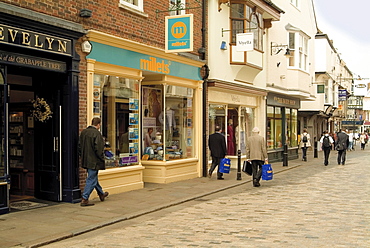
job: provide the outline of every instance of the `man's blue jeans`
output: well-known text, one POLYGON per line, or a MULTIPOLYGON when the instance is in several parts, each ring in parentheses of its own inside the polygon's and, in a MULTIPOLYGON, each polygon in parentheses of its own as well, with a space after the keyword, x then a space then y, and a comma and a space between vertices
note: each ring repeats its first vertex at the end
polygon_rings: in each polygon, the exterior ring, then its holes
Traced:
POLYGON ((98 170, 88 169, 87 170, 88 176, 86 180, 86 183, 83 194, 82 193, 82 198, 88 200, 90 195, 95 188, 97 192, 99 196, 100 195, 104 194, 104 192, 98 181, 98 170))

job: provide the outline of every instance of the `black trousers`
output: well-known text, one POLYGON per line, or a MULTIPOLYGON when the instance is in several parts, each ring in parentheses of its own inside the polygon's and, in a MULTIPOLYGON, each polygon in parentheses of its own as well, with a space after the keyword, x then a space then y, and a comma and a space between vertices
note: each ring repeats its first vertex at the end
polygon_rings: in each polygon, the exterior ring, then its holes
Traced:
POLYGON ((346 149, 342 150, 340 150, 338 151, 338 155, 337 160, 338 164, 343 164, 344 166, 346 159, 346 149))
POLYGON ((324 158, 324 165, 328 165, 328 161, 331 149, 331 147, 327 147, 329 148, 323 148, 324 158))
POLYGON ((223 175, 224 174, 219 172, 219 168, 220 160, 223 158, 213 157, 212 155, 212 161, 211 168, 209 170, 209 175, 210 173, 211 175, 217 166, 217 178, 222 178, 223 175))
POLYGON ((307 161, 307 152, 308 146, 307 148, 305 144, 302 148, 302 159, 305 161, 307 161))
POLYGON ((253 181, 255 181, 259 182, 261 178, 262 172, 262 166, 264 163, 264 161, 260 160, 253 160, 251 161, 252 165, 252 171, 253 181))

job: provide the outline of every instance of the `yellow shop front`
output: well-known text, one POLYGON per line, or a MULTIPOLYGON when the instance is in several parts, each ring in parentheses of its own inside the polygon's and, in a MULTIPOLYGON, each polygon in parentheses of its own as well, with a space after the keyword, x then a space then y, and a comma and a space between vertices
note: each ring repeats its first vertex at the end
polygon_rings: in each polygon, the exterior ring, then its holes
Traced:
POLYGON ((103 187, 109 192, 116 193, 137 189, 144 187, 144 182, 161 183, 166 183, 193 178, 201 176, 200 154, 201 146, 201 131, 202 82, 198 71, 202 65, 200 62, 174 54, 167 54, 162 50, 96 31, 89 31, 87 37, 93 48, 91 52, 87 57, 88 109, 88 121, 93 117, 98 116, 102 118, 102 133, 106 140, 105 156, 107 169, 99 173, 99 179, 103 187))

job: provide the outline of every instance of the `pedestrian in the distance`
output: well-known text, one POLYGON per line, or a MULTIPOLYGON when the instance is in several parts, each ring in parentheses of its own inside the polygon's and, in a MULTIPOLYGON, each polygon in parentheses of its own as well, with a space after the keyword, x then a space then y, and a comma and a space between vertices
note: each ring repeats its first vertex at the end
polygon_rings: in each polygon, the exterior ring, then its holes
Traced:
POLYGON ((247 139, 246 146, 246 155, 247 161, 252 163, 252 168, 253 186, 255 187, 259 187, 260 185, 259 181, 260 181, 262 173, 262 166, 264 163, 268 163, 268 160, 266 144, 264 137, 260 136, 259 133, 260 131, 258 127, 254 127, 252 130, 252 135, 247 139))
POLYGON ((361 146, 361 150, 364 150, 365 149, 366 141, 366 136, 364 132, 362 133, 361 134, 359 138, 361 146))
POLYGON ((210 177, 212 177, 212 174, 216 167, 217 167, 217 179, 219 180, 223 180, 223 173, 219 172, 219 168, 220 160, 224 158, 226 158, 225 157, 227 153, 225 136, 221 133, 222 131, 221 127, 216 125, 215 129, 215 133, 211 134, 209 137, 209 146, 211 153, 212 160, 212 164, 209 170, 208 175, 210 177))
POLYGON ((310 135, 308 134, 307 129, 303 129, 303 133, 301 134, 300 141, 300 147, 302 150, 302 161, 307 161, 307 150, 310 146, 311 147, 310 139, 310 135))
POLYGON ((355 150, 354 145, 353 147, 354 141, 354 134, 352 130, 348 133, 349 138, 349 142, 348 151, 350 151, 355 150))
POLYGON ((101 201, 105 200, 109 193, 108 192, 104 192, 98 181, 98 170, 105 170, 104 149, 104 141, 102 136, 99 130, 101 125, 101 119, 95 116, 92 120, 91 125, 82 131, 79 138, 79 151, 81 158, 81 164, 83 169, 84 167, 87 171, 87 177, 85 187, 82 196, 81 206, 93 206, 94 204, 89 202, 89 197, 93 190, 96 190, 101 201))
POLYGON ((337 133, 336 150, 338 151, 338 155, 337 160, 339 166, 340 164, 345 165, 346 157, 346 152, 349 142, 349 138, 345 131, 339 130, 338 135, 337 133))
POLYGON ((321 146, 324 154, 324 165, 326 166, 328 165, 328 161, 332 145, 334 144, 334 140, 333 139, 329 134, 327 129, 324 133, 324 134, 320 139, 321 146))

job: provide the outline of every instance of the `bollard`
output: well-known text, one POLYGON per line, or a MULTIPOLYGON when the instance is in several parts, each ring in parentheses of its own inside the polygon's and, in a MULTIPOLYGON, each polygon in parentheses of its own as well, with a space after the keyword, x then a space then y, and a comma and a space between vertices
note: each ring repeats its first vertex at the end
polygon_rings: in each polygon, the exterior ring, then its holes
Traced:
POLYGON ((318 144, 316 139, 318 138, 314 137, 314 158, 318 158, 318 144))
POLYGON ((284 144, 283 160, 283 166, 288 166, 288 145, 286 144, 284 144))
POLYGON ((238 156, 237 171, 237 180, 242 180, 241 175, 241 150, 238 150, 238 156))

